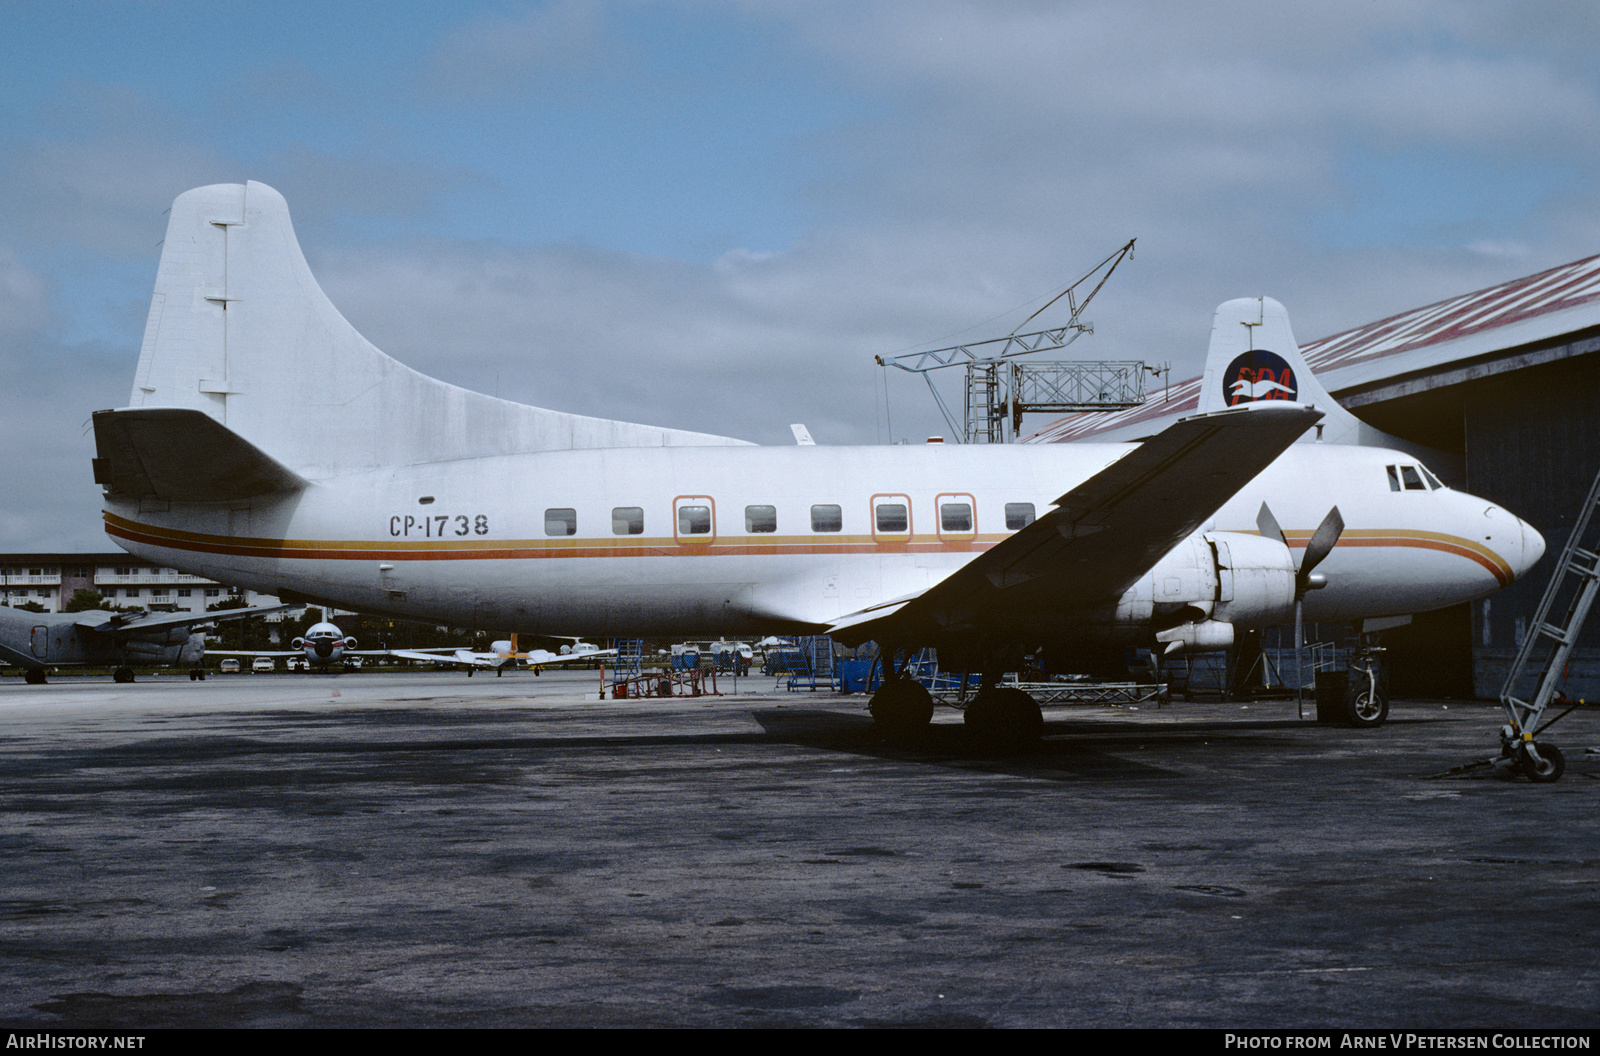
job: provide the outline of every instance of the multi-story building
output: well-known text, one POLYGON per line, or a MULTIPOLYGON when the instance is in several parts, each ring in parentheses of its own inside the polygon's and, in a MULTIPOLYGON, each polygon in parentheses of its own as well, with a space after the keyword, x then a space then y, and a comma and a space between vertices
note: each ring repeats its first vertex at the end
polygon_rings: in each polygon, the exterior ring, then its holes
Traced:
POLYGON ((62 611, 78 589, 89 588, 98 591, 108 603, 157 611, 199 612, 231 595, 241 594, 249 605, 277 605, 277 598, 252 591, 237 591, 215 581, 156 565, 121 552, 95 554, 67 553, 0 554, 0 604, 16 606, 34 601, 52 613, 62 611))

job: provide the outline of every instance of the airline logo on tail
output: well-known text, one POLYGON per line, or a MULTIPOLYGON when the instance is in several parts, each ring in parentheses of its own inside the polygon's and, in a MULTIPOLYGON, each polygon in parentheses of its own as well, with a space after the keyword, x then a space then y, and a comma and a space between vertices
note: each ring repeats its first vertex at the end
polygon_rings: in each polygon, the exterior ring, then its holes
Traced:
POLYGON ((1257 349, 1245 352, 1234 359, 1228 366, 1223 377, 1226 406, 1268 400, 1296 401, 1298 394, 1298 387, 1293 370, 1283 358, 1270 351, 1257 349))

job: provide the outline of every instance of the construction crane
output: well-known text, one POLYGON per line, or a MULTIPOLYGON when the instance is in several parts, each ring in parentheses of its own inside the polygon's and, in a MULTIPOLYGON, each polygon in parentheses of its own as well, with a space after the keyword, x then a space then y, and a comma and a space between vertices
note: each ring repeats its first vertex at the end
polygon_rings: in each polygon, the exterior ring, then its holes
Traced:
POLYGON ((1114 410, 1137 406, 1145 402, 1145 374, 1160 374, 1163 368, 1151 368, 1142 361, 1085 361, 1019 362, 1019 357, 1066 347, 1094 328, 1080 318, 1082 313, 1121 261, 1132 254, 1136 240, 1131 240, 1027 318, 1009 335, 942 348, 875 359, 879 366, 889 366, 922 376, 952 432, 964 443, 1002 443, 1015 441, 1024 412, 1070 413, 1087 410, 1114 410), (931 378, 932 372, 957 365, 967 368, 960 424, 931 378), (1023 333, 1016 332, 1065 297, 1071 315, 1062 327, 1023 333), (1098 275, 1098 280, 1080 302, 1076 290, 1098 275))

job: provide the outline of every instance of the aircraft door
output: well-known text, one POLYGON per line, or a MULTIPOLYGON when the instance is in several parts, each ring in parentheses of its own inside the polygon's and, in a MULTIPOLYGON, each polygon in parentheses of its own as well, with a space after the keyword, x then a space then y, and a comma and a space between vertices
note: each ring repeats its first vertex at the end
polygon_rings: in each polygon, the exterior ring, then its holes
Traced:
POLYGON ((30 636, 30 652, 35 658, 43 660, 48 658, 48 641, 49 627, 42 625, 33 626, 30 636))

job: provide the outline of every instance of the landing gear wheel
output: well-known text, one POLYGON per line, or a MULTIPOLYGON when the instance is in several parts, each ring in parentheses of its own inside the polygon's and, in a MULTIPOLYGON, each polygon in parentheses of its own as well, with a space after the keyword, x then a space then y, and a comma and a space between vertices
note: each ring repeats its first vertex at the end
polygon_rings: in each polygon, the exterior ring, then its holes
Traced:
POLYGON ((1346 717, 1349 725, 1356 728, 1378 728, 1384 724, 1388 715, 1389 703, 1385 694, 1380 690, 1375 691, 1366 687, 1352 690, 1347 702, 1346 717))
POLYGON ((1038 704, 1030 695, 1018 688, 998 687, 978 694, 965 710, 964 723, 974 738, 983 743, 1001 747, 1020 747, 1038 741, 1043 733, 1043 718, 1038 704))
POLYGON ((1523 772, 1535 783, 1551 783, 1557 781, 1564 773, 1565 764, 1563 755, 1554 744, 1535 742, 1534 749, 1540 759, 1537 763, 1526 751, 1519 751, 1519 764, 1523 772))
POLYGON ((115 669, 113 673, 114 681, 118 683, 132 683, 135 679, 134 673, 131 668, 124 666, 115 669))
POLYGON ((893 736, 903 736, 919 732, 930 724, 933 712, 933 701, 927 689, 918 682, 907 679, 895 679, 884 682, 869 701, 869 711, 880 730, 893 736))
POLYGON ((47 683, 46 673, 43 669, 29 668, 24 670, 24 678, 26 683, 35 685, 47 683))

